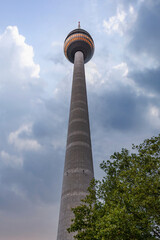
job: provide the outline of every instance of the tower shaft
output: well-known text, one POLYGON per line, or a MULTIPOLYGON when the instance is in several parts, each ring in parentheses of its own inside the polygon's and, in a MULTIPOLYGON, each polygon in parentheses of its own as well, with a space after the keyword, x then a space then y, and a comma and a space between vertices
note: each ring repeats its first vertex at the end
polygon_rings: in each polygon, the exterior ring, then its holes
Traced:
POLYGON ((71 99, 70 110, 66 151, 63 181, 60 212, 59 218, 58 233, 57 240, 73 240, 73 234, 69 234, 66 229, 71 225, 71 220, 74 216, 71 210, 74 206, 80 205, 82 199, 86 196, 89 185, 94 176, 93 169, 92 155, 90 133, 87 97, 85 77, 84 62, 84 54, 80 51, 76 51, 74 58, 74 68, 71 99))

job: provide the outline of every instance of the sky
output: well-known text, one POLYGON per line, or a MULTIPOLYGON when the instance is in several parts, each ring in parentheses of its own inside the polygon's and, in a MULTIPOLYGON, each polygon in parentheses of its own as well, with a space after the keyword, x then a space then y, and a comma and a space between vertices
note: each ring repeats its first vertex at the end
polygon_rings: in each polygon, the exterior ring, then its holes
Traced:
POLYGON ((79 20, 82 27, 90 33, 95 43, 95 53, 90 62, 85 65, 90 121, 95 177, 101 180, 103 173, 98 166, 101 162, 108 159, 111 154, 124 148, 131 149, 132 143, 139 144, 145 139, 159 134, 160 124, 160 16, 160 0, 70 0, 66 1, 58 0, 24 1, 16 0, 0 0, 0 7, 0 240, 56 240, 63 171, 71 89, 73 65, 65 57, 63 51, 64 40, 68 33, 77 27, 79 20))

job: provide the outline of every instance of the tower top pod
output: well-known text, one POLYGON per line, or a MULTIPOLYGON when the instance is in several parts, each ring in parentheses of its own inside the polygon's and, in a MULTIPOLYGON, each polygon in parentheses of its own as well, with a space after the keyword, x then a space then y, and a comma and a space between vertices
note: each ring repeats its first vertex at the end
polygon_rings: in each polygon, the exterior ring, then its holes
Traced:
POLYGON ((64 42, 64 53, 66 57, 70 62, 74 63, 74 56, 77 51, 79 51, 83 52, 84 58, 84 63, 87 63, 92 57, 94 53, 94 42, 90 34, 85 30, 80 28, 80 22, 78 22, 78 28, 70 32, 67 36, 64 42))

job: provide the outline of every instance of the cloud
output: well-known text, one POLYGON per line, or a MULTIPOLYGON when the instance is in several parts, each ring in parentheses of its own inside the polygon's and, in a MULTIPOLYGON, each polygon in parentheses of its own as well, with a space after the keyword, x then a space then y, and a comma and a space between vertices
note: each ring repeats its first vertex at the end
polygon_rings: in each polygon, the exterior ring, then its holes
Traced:
MULTIPOLYGON (((0 34, 0 53, 1 51, 0 60, 1 64, 0 69, 1 73, 0 82, 6 84, 6 81, 12 81, 17 82, 18 80, 18 84, 24 84, 30 82, 32 78, 39 78, 39 75, 40 67, 37 63, 36 65, 33 60, 34 54, 32 46, 29 45, 25 43, 25 37, 19 34, 18 29, 16 26, 8 26, 5 31, 1 36, 0 34), (12 75, 12 79, 8 78, 8 74, 12 75)), ((32 83, 34 84, 34 80, 32 83)))
POLYGON ((133 6, 130 6, 128 12, 125 11, 121 5, 120 4, 117 8, 117 12, 115 16, 110 17, 108 21, 104 20, 103 23, 104 31, 108 34, 117 33, 123 36, 125 32, 129 29, 135 20, 136 18, 136 14, 134 9, 133 6))
POLYGON ((97 68, 97 65, 92 61, 90 61, 87 66, 86 70, 86 74, 87 82, 88 82, 90 86, 90 88, 93 84, 94 86, 100 84, 101 75, 97 68))
MULTIPOLYGON (((121 7, 117 5, 117 13, 104 22, 104 29, 107 34, 112 36, 108 42, 108 48, 115 49, 109 52, 113 57, 121 61, 113 61, 107 73, 102 75, 103 80, 103 91, 101 91, 101 105, 97 97, 96 104, 96 109, 98 109, 98 116, 102 115, 103 120, 103 125, 107 130, 116 129, 121 132, 126 131, 136 131, 138 128, 142 136, 144 133, 144 129, 148 127, 148 131, 157 131, 159 124, 159 83, 160 75, 159 68, 160 64, 159 57, 159 42, 158 42, 160 31, 158 23, 160 22, 159 13, 160 6, 159 1, 149 1, 141 1, 129 2, 125 7, 125 1, 121 1, 121 7), (117 38, 116 33, 126 38, 124 40, 117 38), (102 113, 106 111, 106 115, 102 113)), ((108 61, 105 65, 109 65, 108 61)))
POLYGON ((11 155, 4 151, 1 151, 0 153, 0 157, 4 164, 4 165, 14 167, 12 168, 17 167, 22 167, 23 163, 23 159, 20 157, 14 156, 16 155, 11 155))
POLYGON ((159 95, 160 91, 160 68, 155 68, 157 69, 146 69, 142 71, 136 71, 130 72, 130 77, 135 81, 138 86, 145 90, 149 93, 150 93, 154 94, 159 95))
POLYGON ((46 91, 44 81, 40 77, 40 66, 34 62, 34 54, 33 47, 27 44, 24 36, 20 35, 17 27, 8 26, 0 38, 0 49, 1 53, 0 60, 2 64, 0 67, 0 112, 1 116, 0 127, 1 131, 0 146, 0 187, 3 186, 3 190, 0 194, 0 211, 13 213, 13 215, 19 214, 23 215, 31 208, 33 209, 41 204, 48 205, 53 205, 60 196, 60 190, 59 185, 61 185, 62 177, 65 144, 64 137, 65 131, 64 116, 66 109, 66 102, 63 103, 53 95, 53 88, 52 93, 52 97, 46 97, 45 92, 46 91), (62 123, 63 127, 59 127, 62 123))
POLYGON ((141 3, 137 19, 133 27, 130 32, 132 39, 129 46, 136 54, 146 53, 149 57, 154 57, 154 58, 159 60, 160 51, 159 48, 160 28, 159 21, 160 23, 160 14, 159 16, 160 9, 160 5, 159 1, 152 1, 148 0, 141 3))
POLYGON ((160 106, 155 106, 155 103, 153 106, 151 103, 148 113, 148 117, 150 121, 150 125, 151 124, 153 128, 155 128, 159 129, 160 127, 160 106))
POLYGON ((115 89, 110 91, 109 89, 104 92, 99 96, 95 94, 90 96, 90 101, 92 101, 92 105, 90 109, 92 116, 92 120, 94 117, 95 124, 95 128, 100 127, 98 128, 103 128, 105 132, 112 129, 113 131, 117 130, 123 133, 131 131, 139 131, 141 127, 147 124, 147 120, 145 118, 146 112, 148 108, 147 98, 144 96, 138 96, 137 94, 131 86, 126 86, 122 83, 115 89), (93 115, 96 108, 96 119, 93 115))
POLYGON ((22 125, 19 129, 14 132, 11 132, 8 139, 10 144, 13 144, 17 149, 22 150, 31 150, 36 151, 40 149, 41 147, 39 143, 35 140, 31 138, 30 137, 32 133, 32 124, 25 124, 27 125, 22 125))

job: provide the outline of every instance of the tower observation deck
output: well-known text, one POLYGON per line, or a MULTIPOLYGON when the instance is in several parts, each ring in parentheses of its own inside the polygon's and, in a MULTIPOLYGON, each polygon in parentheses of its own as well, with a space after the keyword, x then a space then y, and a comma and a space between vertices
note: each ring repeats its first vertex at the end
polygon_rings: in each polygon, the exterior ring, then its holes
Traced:
POLYGON ((92 58, 94 51, 94 43, 92 38, 88 32, 80 28, 80 25, 78 28, 70 32, 66 38, 64 42, 64 53, 66 57, 70 62, 74 63, 74 68, 73 77, 71 98, 67 140, 65 160, 62 191, 60 211, 59 216, 59 220, 57 240, 74 240, 73 234, 67 232, 67 228, 71 225, 71 220, 74 216, 71 209, 81 203, 81 199, 85 199, 90 182, 94 177, 90 133, 88 110, 87 95, 85 77, 84 63, 86 63, 92 58))

